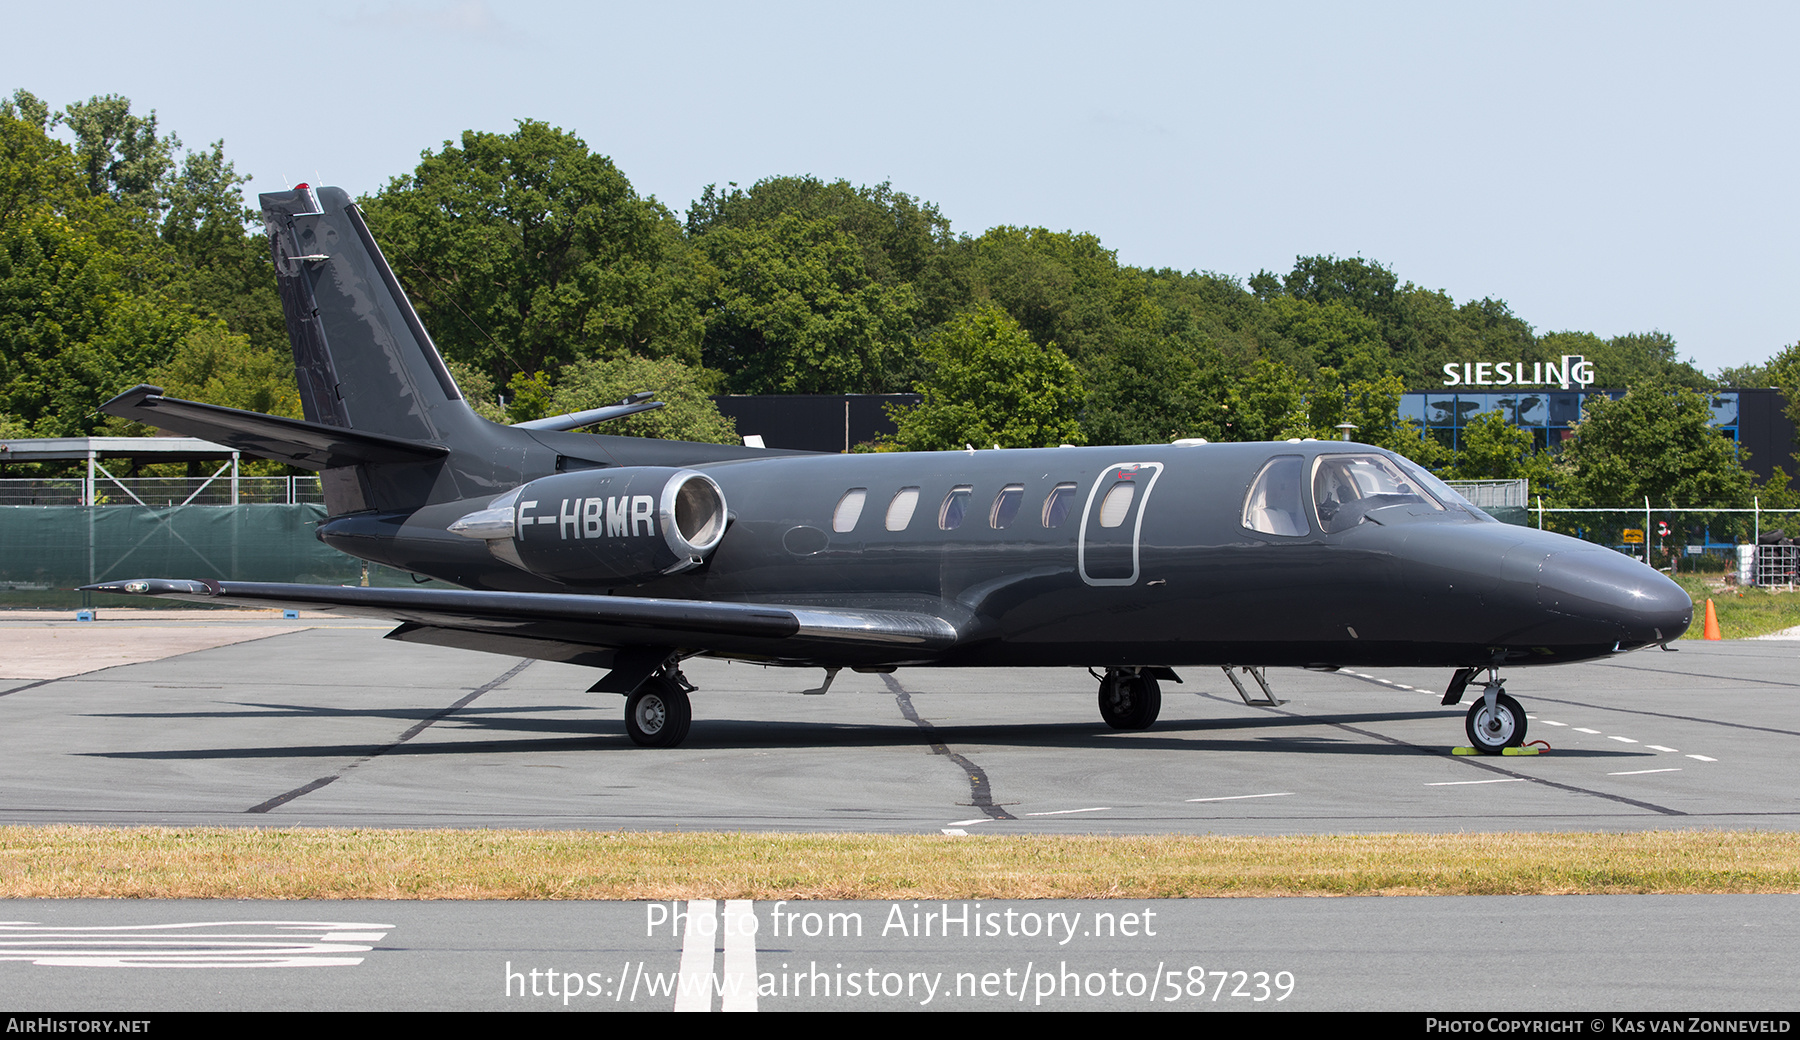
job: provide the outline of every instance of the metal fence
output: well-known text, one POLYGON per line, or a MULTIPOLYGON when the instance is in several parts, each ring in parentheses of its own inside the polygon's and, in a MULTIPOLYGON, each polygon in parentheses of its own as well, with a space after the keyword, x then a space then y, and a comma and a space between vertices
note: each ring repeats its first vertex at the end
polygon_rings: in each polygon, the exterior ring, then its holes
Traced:
POLYGON ((92 502, 88 501, 90 481, 79 478, 0 478, 0 505, 31 506, 133 505, 150 508, 169 508, 186 505, 224 506, 250 504, 316 504, 324 502, 321 478, 314 476, 261 477, 236 477, 217 475, 210 477, 105 477, 92 481, 92 502))
POLYGON ((1509 480, 1467 481, 1446 481, 1449 485, 1472 504, 1485 510, 1500 508, 1526 508, 1530 506, 1529 481, 1525 479, 1509 480))

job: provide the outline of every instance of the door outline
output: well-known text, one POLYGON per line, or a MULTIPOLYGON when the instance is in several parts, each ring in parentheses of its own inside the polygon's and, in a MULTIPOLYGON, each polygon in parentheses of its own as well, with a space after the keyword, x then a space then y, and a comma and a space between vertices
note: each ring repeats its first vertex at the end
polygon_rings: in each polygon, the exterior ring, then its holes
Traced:
POLYGON ((1124 462, 1110 465, 1103 470, 1094 481, 1084 507, 1078 532, 1078 572, 1082 580, 1090 586, 1128 586, 1136 584, 1141 574, 1140 559, 1141 531, 1145 511, 1155 485, 1165 466, 1159 462, 1124 462), (1136 515, 1131 537, 1131 575, 1120 578, 1092 578, 1086 571, 1088 522, 1096 498, 1102 485, 1113 479, 1118 471, 1141 470, 1146 468, 1152 469, 1149 481, 1133 505, 1136 515))

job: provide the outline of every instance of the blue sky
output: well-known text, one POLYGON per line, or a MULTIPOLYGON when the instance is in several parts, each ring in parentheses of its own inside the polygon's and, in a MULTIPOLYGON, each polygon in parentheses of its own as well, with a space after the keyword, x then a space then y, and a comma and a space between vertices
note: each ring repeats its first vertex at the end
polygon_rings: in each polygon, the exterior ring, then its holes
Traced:
POLYGON ((1361 255, 1457 300, 1498 296, 1539 331, 1668 332, 1704 370, 1765 358, 1800 338, 1795 165, 1800 5, 1634 4, 784 3, 343 2, 122 4, 106 0, 78 5, 9 5, 0 51, 0 89, 27 88, 54 105, 119 92, 193 146, 219 139, 254 192, 306 180, 372 192, 465 128, 507 132, 523 117, 571 129, 618 164, 637 188, 681 212, 706 184, 799 173, 893 187, 937 204, 960 233, 1007 223, 1094 232, 1124 263, 1234 274, 1287 270, 1299 254, 1361 255))

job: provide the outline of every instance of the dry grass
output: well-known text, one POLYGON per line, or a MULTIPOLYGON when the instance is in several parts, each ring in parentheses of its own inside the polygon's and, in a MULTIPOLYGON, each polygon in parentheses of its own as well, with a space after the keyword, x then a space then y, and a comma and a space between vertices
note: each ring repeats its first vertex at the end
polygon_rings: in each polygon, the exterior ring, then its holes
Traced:
POLYGON ((313 829, 0 827, 0 897, 364 899, 662 899, 695 897, 772 899, 1043 898, 1625 893, 1784 893, 1800 891, 1800 834, 1782 832, 1656 831, 1627 833, 1415 834, 1329 836, 969 837, 853 834, 599 833, 568 831, 398 831, 313 829))

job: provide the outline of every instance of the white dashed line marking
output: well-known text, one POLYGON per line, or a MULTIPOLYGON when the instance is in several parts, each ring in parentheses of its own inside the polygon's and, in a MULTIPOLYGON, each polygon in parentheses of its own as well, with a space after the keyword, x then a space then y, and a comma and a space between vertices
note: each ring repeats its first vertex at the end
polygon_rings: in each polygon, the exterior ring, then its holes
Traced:
POLYGON ((1639 775, 1653 773, 1661 773, 1681 771, 1678 767, 1667 767, 1669 768, 1648 769, 1629 771, 1610 772, 1606 775, 1618 776, 1629 775, 1639 775))
POLYGON ((1558 727, 1567 727, 1566 723, 1550 720, 1541 720, 1543 724, 1558 727))
POLYGON ((1212 797, 1187 799, 1186 801, 1191 803, 1204 802, 1213 802, 1273 797, 1289 796, 1293 792, 1277 792, 1271 793, 1212 797))
POLYGON ((1574 727, 1574 731, 1592 735, 1599 735, 1600 731, 1593 729, 1581 727, 1574 727))
POLYGON ((1717 762, 1716 758, 1706 756, 1697 754, 1690 754, 1685 756, 1695 760, 1706 762, 1717 762))
POLYGON ((1639 743, 1635 739, 1616 735, 1609 735, 1609 739, 1611 739, 1627 743, 1639 743))
POLYGON ((1678 749, 1660 745, 1644 745, 1649 749, 1667 753, 1678 753, 1678 749))
POLYGON ((981 823, 987 822, 987 817, 968 820, 951 822, 945 826, 955 828, 965 827, 981 823))
POLYGON ((1482 780, 1443 782, 1428 782, 1424 786, 1453 786, 1487 784, 1511 782, 1523 782, 1530 778, 1520 777, 1508 778, 1482 780))
POLYGON ((1026 816, 1039 816, 1060 815, 1101 811, 1107 811, 1112 807, 1094 807, 1087 808, 1029 813, 1023 814, 1026 816))

